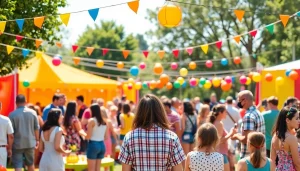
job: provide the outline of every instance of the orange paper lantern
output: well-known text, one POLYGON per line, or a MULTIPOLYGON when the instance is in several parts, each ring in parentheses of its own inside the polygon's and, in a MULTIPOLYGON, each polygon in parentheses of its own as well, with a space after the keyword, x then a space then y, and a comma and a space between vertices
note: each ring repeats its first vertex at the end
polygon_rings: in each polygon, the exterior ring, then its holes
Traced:
POLYGON ((237 65, 241 63, 241 58, 239 57, 235 57, 234 59, 234 63, 237 65))
POLYGON ((295 71, 291 71, 289 75, 289 78, 293 80, 297 80, 299 76, 299 74, 295 71))
POLYGON ((164 85, 159 79, 156 83, 156 87, 157 89, 161 89, 165 86, 164 85))
POLYGON ((160 63, 156 63, 153 69, 153 72, 157 75, 159 75, 163 73, 163 68, 161 64, 160 63))
POLYGON ((166 88, 169 90, 171 90, 173 87, 172 83, 168 82, 166 85, 166 88))
POLYGON ((163 74, 160 76, 160 80, 162 84, 165 84, 169 82, 169 76, 167 74, 163 74))
POLYGON ((118 70, 119 69, 123 69, 124 67, 124 63, 122 62, 118 62, 117 65, 118 70))
POLYGON ((153 81, 150 81, 149 86, 150 89, 155 89, 157 85, 157 82, 155 80, 151 80, 153 81))
POLYGON ((120 89, 122 88, 122 83, 120 82, 117 83, 117 88, 120 89))
POLYGON ((195 62, 190 62, 189 65, 189 69, 194 70, 195 70, 197 66, 195 62))
POLYGON ((271 73, 267 73, 265 76, 265 80, 269 82, 271 82, 273 79, 273 77, 271 73))
POLYGON ((232 84, 230 83, 228 83, 224 81, 224 82, 221 83, 221 89, 224 91, 229 91, 231 88, 232 84))

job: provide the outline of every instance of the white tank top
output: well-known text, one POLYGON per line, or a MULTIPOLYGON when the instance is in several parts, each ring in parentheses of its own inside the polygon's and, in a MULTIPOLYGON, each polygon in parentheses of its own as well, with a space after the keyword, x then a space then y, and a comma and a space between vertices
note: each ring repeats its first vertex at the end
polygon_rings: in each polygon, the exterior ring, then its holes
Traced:
POLYGON ((94 122, 95 122, 95 126, 93 128, 92 135, 90 139, 90 140, 95 141, 104 141, 104 137, 106 129, 106 125, 100 125, 100 127, 96 118, 93 118, 94 122))

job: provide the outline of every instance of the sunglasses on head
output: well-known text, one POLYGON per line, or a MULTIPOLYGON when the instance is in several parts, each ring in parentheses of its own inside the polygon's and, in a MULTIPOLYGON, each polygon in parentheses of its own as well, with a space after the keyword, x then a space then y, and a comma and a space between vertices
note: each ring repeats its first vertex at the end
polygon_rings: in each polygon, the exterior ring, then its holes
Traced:
POLYGON ((289 116, 290 114, 298 112, 297 108, 294 106, 290 107, 290 108, 286 116, 289 116))

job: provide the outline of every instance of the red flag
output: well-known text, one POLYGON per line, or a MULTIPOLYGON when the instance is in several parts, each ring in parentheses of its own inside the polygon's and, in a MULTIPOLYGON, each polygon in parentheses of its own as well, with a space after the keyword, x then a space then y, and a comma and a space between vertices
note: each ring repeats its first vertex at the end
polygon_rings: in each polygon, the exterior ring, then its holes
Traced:
POLYGON ((143 51, 144 56, 147 58, 149 53, 148 51, 143 51))
POLYGON ((18 35, 16 35, 16 39, 18 43, 19 42, 25 37, 18 35))
POLYGON ((76 45, 72 45, 73 54, 74 53, 75 53, 78 48, 78 46, 76 45))
POLYGON ((176 49, 172 50, 173 54, 175 57, 176 58, 178 58, 179 53, 179 49, 176 49))
POLYGON ((105 48, 102 48, 103 56, 104 56, 108 53, 109 49, 105 48))
POLYGON ((256 36, 257 32, 257 30, 253 30, 248 33, 254 38, 256 36))
POLYGON ((221 49, 222 45, 222 41, 218 41, 217 43, 216 41, 216 47, 219 49, 221 49))

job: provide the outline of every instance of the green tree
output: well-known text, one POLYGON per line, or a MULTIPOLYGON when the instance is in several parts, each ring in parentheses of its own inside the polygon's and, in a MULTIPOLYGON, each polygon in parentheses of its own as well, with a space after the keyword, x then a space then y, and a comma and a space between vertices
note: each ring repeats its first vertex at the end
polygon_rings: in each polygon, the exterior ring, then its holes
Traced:
POLYGON ((143 35, 139 34, 137 34, 136 37, 138 39, 139 43, 139 49, 144 50, 146 50, 150 47, 149 46, 146 40, 145 40, 143 35))
MULTIPOLYGON (((48 41, 52 44, 61 38, 55 34, 60 31, 59 26, 62 24, 60 20, 56 15, 58 14, 58 8, 66 6, 66 0, 41 0, 34 3, 29 0, 18 1, 20 0, 7 0, 5 1, 1 1, 0 6, 0 12, 1 10, 0 19, 2 21, 43 16, 47 16, 43 24, 42 29, 37 28, 33 23, 33 19, 25 20, 24 25, 22 32, 21 33, 15 21, 10 21, 6 23, 5 32, 15 34, 19 34, 25 36, 43 39, 48 41)), ((4 75, 8 74, 17 67, 17 68, 21 68, 25 65, 26 67, 25 59, 24 59, 20 50, 13 50, 16 51, 8 55, 7 55, 5 46, 1 46, 0 57, 0 75, 4 75)), ((15 37, 2 34, 0 37, 0 41, 1 43, 20 47, 30 49, 36 49, 34 41, 25 39, 18 43, 15 41, 15 37)), ((43 47, 38 48, 41 50, 43 47)))

